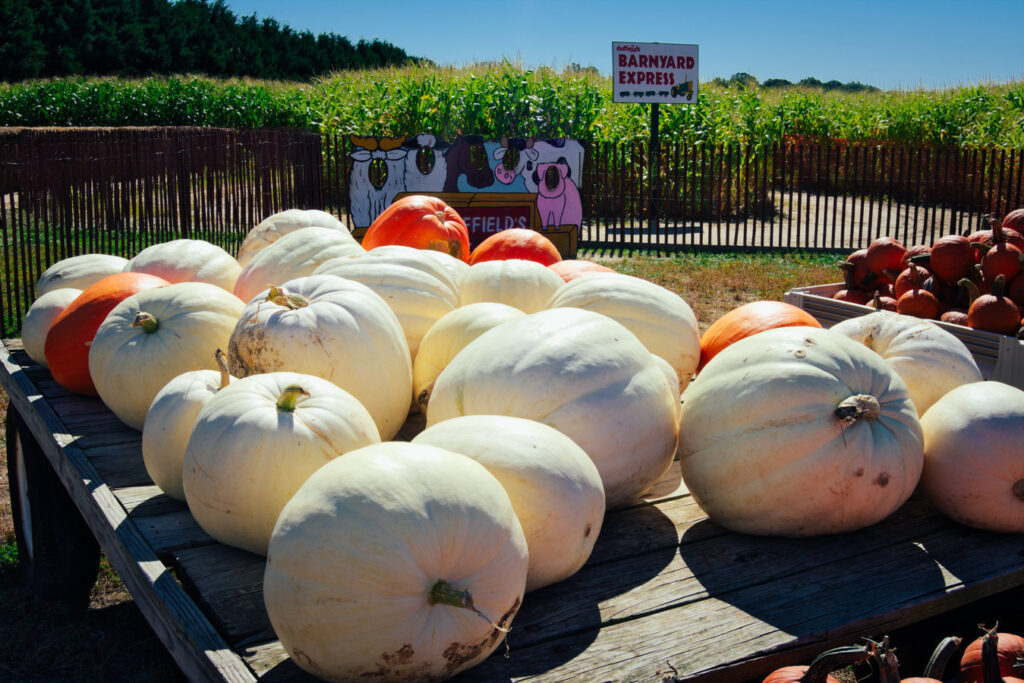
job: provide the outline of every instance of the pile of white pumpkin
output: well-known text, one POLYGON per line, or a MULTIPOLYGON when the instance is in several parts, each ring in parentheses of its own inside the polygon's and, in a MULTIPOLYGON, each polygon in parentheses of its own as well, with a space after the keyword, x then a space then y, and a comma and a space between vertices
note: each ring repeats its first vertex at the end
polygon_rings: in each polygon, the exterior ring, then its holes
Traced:
MULTIPOLYGON (((667 473, 676 454, 681 393, 696 370, 700 352, 697 320, 684 299, 652 283, 617 273, 594 273, 569 282, 533 260, 489 261, 472 266, 440 252, 391 245, 367 251, 329 214, 292 210, 269 217, 246 236, 236 258, 205 241, 180 240, 149 246, 129 261, 97 268, 147 272, 175 283, 140 292, 120 302, 100 325, 88 356, 99 397, 123 422, 142 431, 143 458, 153 480, 167 495, 185 502, 202 529, 221 542, 267 556, 263 596, 281 643, 303 669, 327 679, 346 679, 386 667, 391 676, 448 677, 483 660, 501 641, 526 593, 571 576, 586 562, 598 536, 606 509, 632 503, 667 473), (394 440, 412 413, 425 412, 426 427, 409 442, 394 440)), ((40 281, 69 283, 74 272, 89 268, 91 255, 57 263, 40 281)), ((34 358, 33 327, 46 328, 41 308, 29 312, 23 337, 34 358)))

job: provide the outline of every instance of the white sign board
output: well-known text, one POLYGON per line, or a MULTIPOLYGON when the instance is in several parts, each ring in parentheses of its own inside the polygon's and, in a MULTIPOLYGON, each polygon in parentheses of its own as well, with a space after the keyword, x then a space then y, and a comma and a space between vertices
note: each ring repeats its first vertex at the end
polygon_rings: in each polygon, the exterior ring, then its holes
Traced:
POLYGON ((687 44, 612 42, 613 67, 612 74, 613 102, 630 103, 661 103, 672 104, 697 103, 698 64, 698 46, 687 44))

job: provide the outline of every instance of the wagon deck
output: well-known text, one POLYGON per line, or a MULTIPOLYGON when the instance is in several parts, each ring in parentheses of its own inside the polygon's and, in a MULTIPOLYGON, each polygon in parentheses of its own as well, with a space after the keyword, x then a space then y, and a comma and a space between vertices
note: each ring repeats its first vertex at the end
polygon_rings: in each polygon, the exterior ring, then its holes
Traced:
MULTIPOLYGON (((807 660, 828 646, 851 643, 868 634, 878 635, 1024 583, 1024 536, 981 532, 949 522, 924 501, 914 498, 889 519, 860 532, 813 539, 762 538, 731 533, 709 521, 687 492, 675 465, 644 501, 608 513, 590 561, 574 577, 527 595, 503 648, 485 662, 457 678, 465 681, 536 680, 740 681, 760 677, 775 667, 807 660)), ((271 629, 262 599, 263 558, 216 542, 200 529, 184 504, 164 496, 152 483, 142 462, 140 433, 121 424, 99 400, 68 393, 24 353, 19 340, 6 340, 0 348, 0 383, 26 428, 45 454, 144 615, 186 675, 192 680, 263 681, 312 680, 289 659, 271 629)))

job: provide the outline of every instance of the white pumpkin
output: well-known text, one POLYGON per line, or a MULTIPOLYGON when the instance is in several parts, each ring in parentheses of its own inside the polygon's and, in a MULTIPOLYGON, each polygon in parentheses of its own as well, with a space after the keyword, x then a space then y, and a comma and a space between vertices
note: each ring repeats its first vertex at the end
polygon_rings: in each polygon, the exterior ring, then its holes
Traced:
POLYGON ((122 257, 104 254, 85 254, 66 258, 55 263, 43 272, 35 285, 35 294, 37 298, 55 289, 66 288, 83 290, 103 278, 123 271, 128 261, 122 257))
POLYGON ((311 275, 319 265, 333 258, 363 253, 365 250, 346 233, 333 229, 318 227, 306 227, 287 234, 257 253, 242 270, 236 282, 234 293, 246 302, 267 289, 271 285, 278 285, 296 278, 311 275))
POLYGON ((241 271, 241 267, 233 256, 220 247, 203 240, 189 239, 178 239, 156 244, 145 248, 126 264, 125 271, 146 273, 160 277, 172 283, 185 282, 206 282, 220 287, 229 292, 233 292, 236 281, 241 271))
POLYGON ((82 289, 68 288, 60 288, 49 290, 34 301, 26 313, 22 326, 21 336, 25 351, 34 361, 44 367, 48 367, 45 352, 45 342, 47 333, 55 320, 81 293, 82 289))
POLYGON ((631 501, 659 480, 672 464, 678 438, 677 411, 674 393, 665 373, 638 339, 623 326, 604 315, 580 309, 564 308, 547 310, 512 320, 483 333, 463 348, 436 379, 427 409, 427 426, 463 415, 506 415, 536 420, 555 428, 572 439, 591 457, 600 472, 609 509, 631 501))
POLYGON ((446 272, 433 261, 419 255, 422 251, 404 247, 410 253, 402 253, 396 258, 393 251, 387 251, 382 255, 377 253, 389 247, 380 247, 355 258, 336 258, 322 264, 314 271, 314 275, 329 274, 363 283, 380 295, 395 313, 402 327, 412 358, 415 359, 422 337, 439 318, 460 306, 454 283, 446 272))
POLYGON ((1024 461, 1022 457, 1021 436, 1024 432, 1024 390, 997 381, 981 381, 956 387, 934 403, 921 419, 924 433, 924 467, 920 487, 925 496, 942 512, 958 522, 973 527, 997 532, 1024 533, 1024 461))
POLYGON ((183 465, 183 488, 189 509, 201 527, 216 540, 259 554, 265 554, 279 512, 307 478, 321 466, 349 451, 381 441, 372 417, 356 398, 325 379, 300 373, 274 372, 242 378, 215 393, 199 411, 188 440, 183 465))
POLYGON ((216 369, 215 351, 226 347, 244 306, 241 300, 217 286, 198 282, 184 282, 145 290, 123 300, 107 316, 97 331, 89 351, 89 371, 100 397, 116 416, 131 427, 141 430, 148 410, 158 392, 173 378, 185 372, 202 369, 216 369))
POLYGON ((332 264, 353 260, 358 260, 364 263, 384 263, 401 265, 416 269, 432 276, 443 283, 458 298, 458 289, 455 276, 433 255, 439 254, 448 259, 467 265, 445 253, 434 250, 418 249, 402 245, 382 245, 368 251, 358 252, 349 256, 335 258, 318 266, 313 274, 318 274, 330 268, 332 264))
POLYGON ((741 533, 792 536, 805 536, 852 531, 877 522, 896 510, 911 495, 920 477, 923 455, 921 425, 904 383, 878 355, 839 333, 811 327, 791 327, 764 331, 732 344, 713 358, 690 385, 683 398, 679 453, 683 478, 692 495, 713 521, 741 533))
POLYGON ((527 593, 569 577, 578 571, 589 557, 600 530, 605 509, 605 496, 599 473, 587 454, 569 438, 553 428, 536 421, 513 417, 490 415, 471 415, 450 419, 430 426, 415 437, 411 443, 432 445, 468 456, 480 463, 504 485, 523 529, 529 550, 529 565, 526 587, 527 593))
POLYGON ((964 384, 983 381, 983 376, 974 358, 963 342, 949 332, 929 320, 887 311, 879 311, 839 322, 831 328, 877 352, 905 382, 919 415, 923 415, 932 404, 953 388, 964 384))
POLYGON ((422 410, 426 408, 437 376, 466 345, 488 330, 507 321, 523 317, 525 313, 519 309, 504 304, 489 302, 482 302, 463 306, 441 317, 427 332, 421 340, 419 351, 413 363, 413 393, 416 405, 422 410))
POLYGON ((354 241, 347 227, 335 216, 320 210, 305 210, 292 208, 276 213, 266 218, 246 234, 236 253, 238 263, 243 267, 262 249, 272 244, 285 235, 305 227, 320 227, 337 230, 346 234, 354 241))
POLYGON ((461 305, 482 302, 495 302, 510 305, 527 313, 534 313, 547 308, 547 302, 565 283, 555 272, 537 262, 520 259, 509 259, 482 262, 473 265, 457 280, 461 305))
POLYGON ((155 396, 146 415, 142 431, 142 456, 147 472, 155 485, 171 498, 184 502, 185 498, 182 480, 182 473, 186 448, 195 420, 203 406, 220 390, 236 379, 228 374, 227 362, 219 348, 216 354, 218 370, 197 370, 184 373, 172 379, 155 396))
MULTIPOLYGON (((240 377, 272 371, 289 371, 311 374, 330 380, 353 395, 365 405, 376 422, 382 439, 389 440, 398 432, 407 417, 412 399, 411 360, 407 342, 397 317, 380 296, 361 283, 331 275, 315 275, 293 280, 252 300, 241 314, 230 338, 228 353, 232 373, 240 377)), ((263 251, 253 262, 273 249, 276 245, 263 251)))
POLYGON ((440 263, 451 276, 456 283, 461 276, 470 268, 469 264, 462 260, 442 251, 431 249, 422 250, 428 257, 440 263))
POLYGON ((666 360, 673 368, 677 377, 680 391, 684 391, 695 373, 700 360, 700 329, 692 309, 682 297, 667 289, 647 280, 617 273, 590 273, 574 279, 563 286, 547 304, 547 308, 574 307, 602 313, 618 321, 637 336, 651 352, 666 360))
POLYGON ((479 663, 500 645, 522 601, 528 566, 527 544, 505 489, 483 466, 467 457, 426 445, 390 442, 355 450, 326 464, 309 478, 283 509, 271 538, 263 584, 264 599, 273 629, 294 662, 309 673, 328 680, 442 680, 479 663))

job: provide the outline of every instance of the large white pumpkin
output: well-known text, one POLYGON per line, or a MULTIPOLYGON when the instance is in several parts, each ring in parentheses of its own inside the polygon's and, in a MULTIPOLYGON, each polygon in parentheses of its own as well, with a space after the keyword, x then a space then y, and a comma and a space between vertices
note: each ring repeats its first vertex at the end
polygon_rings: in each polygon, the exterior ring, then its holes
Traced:
POLYGON ((434 382, 439 374, 466 345, 488 330, 507 321, 523 317, 525 313, 519 309, 503 304, 491 302, 481 302, 463 306, 441 317, 427 332, 421 340, 419 352, 413 362, 413 390, 416 404, 422 411, 428 403, 434 382))
POLYGON ((564 579, 577 572, 589 557, 601 528, 605 507, 604 490, 596 467, 584 451, 563 433, 539 422, 514 417, 490 415, 471 415, 435 423, 416 436, 411 443, 432 445, 471 457, 482 465, 501 482, 509 496, 525 535, 529 551, 529 567, 525 590, 532 591, 564 579))
POLYGON ((291 372, 273 372, 242 378, 215 393, 200 410, 193 425, 183 461, 183 488, 189 508, 199 525, 217 541, 265 555, 273 527, 283 506, 314 471, 333 459, 349 451, 380 442, 378 431, 366 408, 350 394, 321 377, 291 372))
POLYGON ((734 531, 757 534, 804 536, 851 531, 875 523, 896 510, 913 492, 921 473, 923 448, 921 426, 905 385, 879 355, 839 333, 807 326, 767 330, 735 343, 712 358, 683 395, 679 453, 684 481, 695 499, 711 519, 734 531))
POLYGON ((157 393, 173 378, 185 372, 202 369, 216 369, 215 351, 226 347, 244 306, 241 300, 219 287, 207 283, 184 282, 142 291, 123 300, 107 316, 96 332, 89 353, 89 371, 100 397, 118 418, 135 429, 142 430, 146 414, 157 393))
POLYGON ((523 599, 528 563, 527 544, 509 498, 499 482, 478 463, 467 457, 427 445, 391 442, 355 450, 326 464, 309 478, 283 509, 271 538, 263 584, 265 605, 275 632, 294 662, 310 673, 326 680, 442 680, 483 661, 502 641, 523 599))
POLYGON ((247 302, 272 285, 278 285, 293 279, 311 275, 320 264, 337 257, 360 254, 365 251, 347 232, 321 227, 306 227, 287 234, 257 253, 241 271, 234 289, 235 294, 247 302))
POLYGON ((45 354, 45 341, 50 328, 58 316, 81 294, 82 290, 73 288, 59 288, 49 290, 34 301, 27 312, 23 321, 21 335, 25 350, 29 357, 44 367, 49 367, 45 354))
POLYGON ((556 273, 540 263, 522 259, 507 259, 481 262, 473 265, 457 280, 461 305, 482 302, 494 302, 508 304, 529 314, 546 309, 548 300, 566 283, 556 273))
POLYGON ((45 270, 35 284, 35 294, 37 298, 55 289, 62 288, 69 288, 83 290, 103 278, 123 271, 128 260, 122 257, 104 254, 85 254, 66 258, 53 264, 45 270))
POLYGON ((671 466, 678 438, 677 411, 673 390, 664 371, 638 339, 624 327, 605 315, 574 308, 559 308, 528 315, 492 328, 464 347, 436 379, 427 409, 427 426, 463 415, 506 415, 536 420, 563 432, 587 452, 600 472, 609 508, 629 502, 653 485, 671 466))
POLYGON ((186 448, 195 420, 203 406, 222 388, 236 379, 228 374, 227 361, 219 349, 217 353, 218 370, 197 370, 184 373, 172 379, 155 396, 146 415, 142 431, 142 452, 144 465, 154 484, 171 498, 184 502, 185 498, 182 480, 182 473, 186 448))
POLYGON ((956 336, 928 320, 886 311, 879 311, 839 322, 831 328, 866 346, 881 355, 905 382, 919 415, 924 415, 931 405, 949 391, 958 386, 983 380, 982 373, 967 347, 956 336))
POLYGON ((222 288, 229 292, 233 292, 236 281, 241 271, 241 267, 233 256, 220 247, 203 240, 189 239, 178 239, 156 244, 145 248, 126 264, 125 271, 148 273, 164 279, 172 283, 195 281, 213 284, 222 288))
MULTIPOLYGON (((314 275, 287 282, 272 295, 269 291, 251 301, 242 312, 230 337, 228 356, 232 373, 240 377, 272 371, 289 371, 311 374, 330 380, 353 395, 366 406, 376 423, 382 439, 391 439, 399 430, 407 417, 412 399, 411 360, 407 342, 398 319, 380 295, 361 283, 331 275, 314 275)), ((271 251, 272 247, 261 251, 261 256, 271 251)))
POLYGON ((336 258, 322 264, 314 271, 314 275, 329 274, 363 283, 381 296, 396 315, 402 327, 412 357, 414 360, 422 338, 438 319, 460 306, 454 283, 446 271, 435 262, 419 255, 422 251, 404 247, 409 253, 401 252, 397 255, 391 250, 382 255, 377 252, 387 250, 386 246, 369 251, 363 256, 352 258, 336 258))
MULTIPOLYGON (((470 267, 468 263, 445 252, 433 249, 425 249, 424 251, 428 257, 440 263, 456 282, 470 267)), ((381 248, 377 247, 374 251, 381 248)))
POLYGON ((1024 390, 993 380, 957 386, 935 402, 922 418, 924 434, 924 469, 921 479, 921 490, 941 512, 962 524, 992 531, 1016 533, 1024 532, 1024 461, 1021 439, 1024 434, 1024 390))
POLYGON ((593 311, 607 315, 621 323, 638 337, 651 352, 666 360, 677 374, 680 391, 684 391, 696 371, 700 358, 700 332, 698 322, 689 304, 677 294, 652 282, 635 277, 616 273, 590 273, 574 279, 560 288, 547 304, 548 308, 575 307, 593 311))
POLYGON ((276 213, 266 218, 248 232, 237 250, 237 261, 243 268, 262 249, 272 244, 285 235, 305 227, 321 227, 336 230, 344 233, 354 240, 344 223, 334 216, 321 210, 305 210, 292 208, 276 213))

